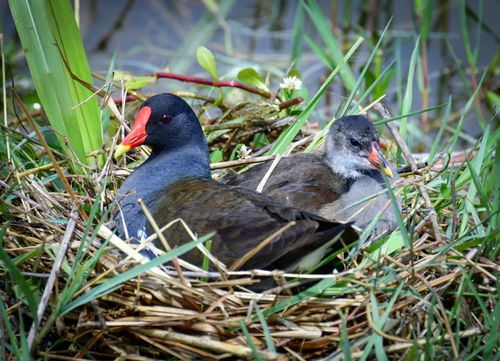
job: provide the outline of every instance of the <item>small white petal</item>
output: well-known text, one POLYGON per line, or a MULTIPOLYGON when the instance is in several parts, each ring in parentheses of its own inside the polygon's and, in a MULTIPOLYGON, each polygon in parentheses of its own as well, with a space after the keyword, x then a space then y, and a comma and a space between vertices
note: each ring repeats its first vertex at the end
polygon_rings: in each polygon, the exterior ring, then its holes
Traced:
POLYGON ((301 89, 302 85, 302 80, 295 76, 291 76, 293 77, 286 77, 282 80, 284 81, 279 85, 281 89, 282 88, 290 90, 297 90, 301 89))

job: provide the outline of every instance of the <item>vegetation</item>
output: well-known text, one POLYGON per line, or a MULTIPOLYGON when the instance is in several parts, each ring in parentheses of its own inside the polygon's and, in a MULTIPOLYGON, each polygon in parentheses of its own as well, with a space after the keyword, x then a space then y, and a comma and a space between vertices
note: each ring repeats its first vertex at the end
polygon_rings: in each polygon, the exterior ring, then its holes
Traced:
MULTIPOLYGON (((478 32, 483 28, 482 13, 475 17, 463 0, 458 7, 467 62, 455 58, 454 68, 460 77, 467 100, 462 103, 451 97, 442 105, 429 107, 430 90, 427 50, 432 29, 432 0, 414 1, 417 34, 408 62, 404 61, 399 44, 388 23, 382 32, 355 29, 340 42, 316 0, 302 1, 296 9, 289 69, 265 72, 259 64, 239 70, 231 77, 220 74, 220 54, 203 47, 229 11, 232 2, 222 1, 220 7, 206 0, 208 14, 194 29, 206 29, 180 46, 207 72, 206 77, 193 76, 174 59, 172 69, 141 77, 118 71, 112 65, 99 90, 93 86, 74 18, 67 1, 25 1, 9 1, 43 113, 28 111, 29 97, 16 94, 3 70, 3 125, 0 129, 0 336, 0 359, 106 359, 147 357, 151 359, 212 359, 224 357, 256 359, 306 359, 329 356, 333 360, 450 360, 494 360, 498 351, 500 309, 497 283, 500 228, 500 132, 497 119, 500 102, 492 80, 498 71, 498 52, 485 69, 478 65, 479 42, 470 42, 469 21, 478 32), (399 218, 399 230, 367 248, 345 249, 330 261, 338 263, 337 275, 296 275, 275 271, 208 272, 193 266, 180 273, 158 267, 211 238, 206 234, 149 262, 130 245, 112 234, 113 194, 131 169, 145 158, 144 149, 116 165, 111 158, 114 146, 143 98, 149 97, 149 83, 182 80, 188 89, 176 94, 193 99, 209 143, 215 178, 226 167, 239 172, 253 162, 265 161, 292 151, 318 151, 321 147, 323 134, 337 117, 365 112, 390 139, 389 152, 401 167, 401 180, 389 195, 400 194, 404 206, 399 218), (306 85, 278 88, 284 76, 301 78, 300 69, 306 45, 329 69, 320 87, 310 95, 306 85), (312 122, 332 86, 343 89, 343 101, 319 131, 312 122), (257 295, 246 288, 258 275, 303 285, 300 292, 291 293, 286 285, 257 295), (483 130, 478 140, 463 133, 465 119, 472 113, 483 130), (397 108, 388 113, 383 98, 391 85, 397 88, 397 108), (425 156, 416 158, 411 152, 424 146, 425 156), (364 49, 362 66, 354 65, 364 49), (314 28, 314 32, 303 31, 305 22, 314 28), (415 99, 421 99, 422 109, 415 110, 415 99), (411 119, 422 120, 421 132, 411 119), (215 119, 204 110, 218 110, 215 119), (101 133, 108 137, 101 151, 101 133), (106 106, 99 115, 98 99, 106 106)), ((231 40, 226 31, 225 52, 231 53, 231 40)), ((2 46, 2 52, 9 61, 9 47, 2 46)), ((369 235, 370 228, 363 233, 360 243, 369 235)))

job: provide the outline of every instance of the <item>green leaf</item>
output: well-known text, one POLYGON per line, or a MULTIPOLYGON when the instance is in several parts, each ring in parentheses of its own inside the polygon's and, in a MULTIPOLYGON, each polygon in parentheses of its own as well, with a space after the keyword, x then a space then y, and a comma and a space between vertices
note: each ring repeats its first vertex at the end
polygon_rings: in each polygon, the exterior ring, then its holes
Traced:
POLYGON ((217 69, 214 56, 210 50, 202 46, 201 46, 197 48, 196 55, 197 60, 201 67, 210 74, 215 81, 219 80, 218 79, 218 76, 217 69))
POLYGON ((136 89, 140 89, 155 82, 156 81, 156 77, 150 76, 146 76, 144 77, 139 77, 133 78, 125 82, 125 87, 129 89, 135 90, 136 89))
POLYGON ((265 90, 268 91, 268 87, 267 87, 263 78, 259 75, 255 69, 251 68, 245 68, 240 71, 237 76, 240 81, 242 82, 265 90))
POLYGON ((487 91, 489 92, 486 92, 486 98, 493 108, 498 108, 496 109, 500 110, 500 96, 497 94, 491 91, 487 91))
POLYGON ((239 158, 239 153, 238 153, 241 148, 244 144, 237 144, 233 149, 230 158, 230 160, 235 160, 239 158))
POLYGON ((257 149, 261 149, 265 147, 265 146, 269 144, 269 141, 265 133, 264 132, 260 132, 256 134, 255 135, 253 139, 253 147, 257 149))
POLYGON ((210 153, 210 162, 212 163, 221 162, 223 159, 223 155, 221 150, 217 149, 210 153))

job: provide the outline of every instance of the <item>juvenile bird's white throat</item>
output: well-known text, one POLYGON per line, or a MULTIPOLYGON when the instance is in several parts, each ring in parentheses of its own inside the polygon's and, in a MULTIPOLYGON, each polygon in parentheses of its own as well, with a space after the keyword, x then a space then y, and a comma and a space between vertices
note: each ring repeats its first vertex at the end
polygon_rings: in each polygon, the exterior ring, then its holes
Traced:
POLYGON ((325 154, 325 158, 327 162, 334 172, 345 178, 356 179, 364 175, 360 171, 360 167, 359 158, 349 154, 333 154, 330 152, 325 154))

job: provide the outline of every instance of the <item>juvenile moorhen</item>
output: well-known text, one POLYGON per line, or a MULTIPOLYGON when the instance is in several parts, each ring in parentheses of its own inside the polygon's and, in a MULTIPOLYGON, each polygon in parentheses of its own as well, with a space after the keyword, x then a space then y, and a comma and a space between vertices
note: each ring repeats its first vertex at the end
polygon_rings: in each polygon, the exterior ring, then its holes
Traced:
MULTIPOLYGON (((344 242, 348 243, 356 239, 357 235, 349 225, 328 221, 312 213, 285 206, 270 198, 254 191, 222 184, 211 179, 208 147, 197 117, 186 102, 173 94, 164 93, 151 97, 141 106, 131 131, 116 149, 115 158, 140 145, 152 146, 152 152, 148 159, 130 174, 119 190, 117 197, 121 209, 115 216, 119 236, 126 237, 125 228, 131 237, 142 239, 153 232, 137 201, 141 197, 160 227, 181 217, 193 231, 200 236, 215 231, 216 235, 212 239, 212 254, 229 267, 277 231, 282 230, 270 243, 246 262, 241 268, 281 269, 292 271, 302 271, 318 263, 319 259, 329 251, 341 237, 344 242), (291 223, 287 229, 282 228, 291 223)), ((178 222, 163 233, 172 247, 188 242, 190 238, 182 226, 178 222)), ((196 249, 181 257, 194 264, 201 265, 202 253, 196 249)))
MULTIPOLYGON (((381 152, 379 145, 380 141, 376 128, 364 115, 340 117, 331 127, 326 138, 326 152, 322 154, 298 153, 281 159, 265 184, 262 193, 286 205, 306 210, 335 221, 351 221, 361 230, 365 229, 379 212, 383 211, 368 241, 373 241, 397 227, 396 217, 392 204, 386 205, 390 199, 387 192, 354 206, 352 205, 387 188, 380 170, 390 177, 392 183, 399 178, 394 165, 386 161, 381 152)), ((267 163, 253 167, 244 172, 225 177, 221 181, 229 185, 236 185, 255 190, 271 165, 267 163)))

